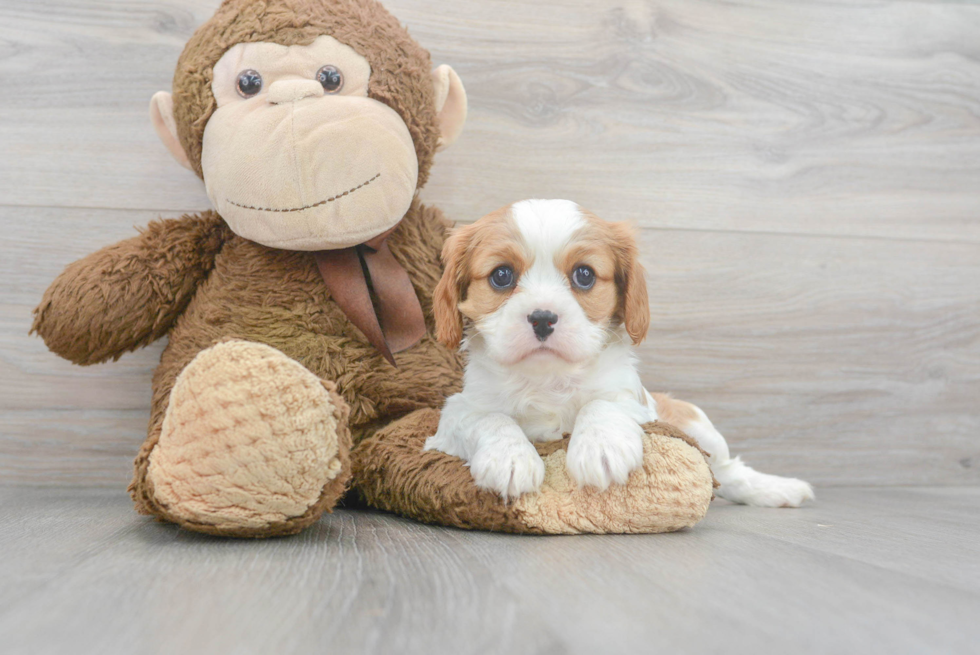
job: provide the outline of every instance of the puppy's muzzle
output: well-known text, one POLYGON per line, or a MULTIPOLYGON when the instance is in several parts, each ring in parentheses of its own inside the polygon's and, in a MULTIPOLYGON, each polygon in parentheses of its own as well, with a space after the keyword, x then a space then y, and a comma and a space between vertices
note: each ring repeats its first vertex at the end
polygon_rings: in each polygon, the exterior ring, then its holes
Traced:
POLYGON ((527 316, 527 318, 538 340, 542 342, 546 340, 554 331, 554 325, 558 320, 558 315, 550 311, 537 309, 527 316))

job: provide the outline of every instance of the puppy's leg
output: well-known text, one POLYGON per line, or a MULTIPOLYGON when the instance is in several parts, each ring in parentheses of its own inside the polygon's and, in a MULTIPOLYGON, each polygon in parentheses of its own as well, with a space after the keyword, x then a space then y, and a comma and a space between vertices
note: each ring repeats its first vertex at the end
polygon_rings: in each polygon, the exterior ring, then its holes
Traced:
POLYGON ((716 491, 717 495, 733 502, 764 507, 798 507, 805 501, 814 499, 813 489, 807 482, 794 478, 780 477, 759 472, 746 465, 737 457, 731 458, 727 443, 701 409, 687 402, 673 399, 663 394, 651 394, 656 403, 657 413, 660 419, 681 429, 698 441, 699 445, 709 453, 709 464, 715 477, 721 485, 716 491))
POLYGON ((625 484, 631 471, 641 466, 643 461, 642 427, 633 415, 625 408, 614 402, 603 400, 593 400, 583 407, 576 418, 567 454, 566 467, 571 477, 581 486, 591 485, 603 491, 612 483, 625 484))
POLYGON ((514 420, 501 412, 481 416, 473 423, 473 431, 478 435, 478 443, 474 455, 469 461, 470 470, 478 487, 498 492, 505 501, 539 489, 544 479, 545 469, 543 461, 537 451, 514 420))
POLYGON ((501 413, 480 413, 472 411, 467 405, 464 398, 459 394, 450 398, 444 408, 437 433, 426 441, 425 450, 439 450, 458 457, 467 461, 477 487, 497 492, 506 501, 524 493, 538 490, 543 482, 545 471, 544 463, 534 447, 516 422, 510 417, 501 413))

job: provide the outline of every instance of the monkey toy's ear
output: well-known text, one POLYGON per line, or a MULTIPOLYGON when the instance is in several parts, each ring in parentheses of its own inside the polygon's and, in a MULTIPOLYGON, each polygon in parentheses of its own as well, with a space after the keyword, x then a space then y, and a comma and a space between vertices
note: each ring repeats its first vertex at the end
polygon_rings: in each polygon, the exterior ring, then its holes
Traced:
POLYGON ((189 170, 193 170, 192 166, 180 143, 177 133, 176 125, 173 113, 173 100, 171 94, 161 90, 152 97, 150 105, 150 116, 155 129, 161 141, 177 162, 189 170))
POLYGON ((438 149, 446 148, 454 142, 461 132, 467 115, 467 99, 465 90, 457 73, 449 65, 441 65, 432 72, 432 77, 435 89, 437 118, 440 134, 438 149))

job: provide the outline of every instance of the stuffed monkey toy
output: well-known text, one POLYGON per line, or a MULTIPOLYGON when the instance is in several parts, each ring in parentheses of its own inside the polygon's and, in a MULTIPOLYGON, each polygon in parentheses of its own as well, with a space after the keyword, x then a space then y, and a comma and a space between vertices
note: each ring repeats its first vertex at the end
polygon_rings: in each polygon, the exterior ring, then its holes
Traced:
POLYGON ((160 92, 151 99, 151 118, 160 138, 176 160, 202 178, 214 210, 152 222, 137 235, 70 264, 45 293, 32 326, 53 352, 82 366, 103 362, 167 336, 169 340, 154 375, 148 435, 138 454, 130 490, 138 511, 202 533, 257 538, 299 532, 347 496, 418 520, 470 528, 539 533, 670 531, 694 524, 703 516, 712 493, 712 478, 700 450, 679 431, 662 423, 647 425, 644 468, 633 473, 628 484, 602 492, 576 488, 564 471, 565 442, 541 445, 548 473, 542 490, 506 505, 496 495, 476 488, 462 461, 421 447, 435 429, 444 398, 460 389, 460 356, 433 338, 432 293, 441 273, 439 257, 448 225, 440 211, 417 201, 437 150, 455 141, 466 118, 466 96, 460 79, 448 65, 432 69, 429 54, 374 0, 227 0, 193 36, 179 57, 171 94, 160 92))

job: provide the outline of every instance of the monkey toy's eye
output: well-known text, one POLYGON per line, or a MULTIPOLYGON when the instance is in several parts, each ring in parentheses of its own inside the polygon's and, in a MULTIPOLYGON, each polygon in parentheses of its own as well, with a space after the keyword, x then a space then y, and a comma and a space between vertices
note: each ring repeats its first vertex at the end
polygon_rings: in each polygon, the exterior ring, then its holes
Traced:
POLYGON ((237 82, 237 90, 240 95, 245 98, 249 98, 259 93, 262 87, 262 77, 256 70, 248 69, 239 74, 237 82))
POLYGON ((317 71, 316 78, 322 85, 326 93, 337 93, 342 88, 344 80, 343 75, 339 69, 332 65, 325 65, 317 71))
POLYGON ((596 277, 593 269, 586 265, 581 265, 576 267, 572 274, 571 279, 573 286, 581 290, 586 290, 591 289, 595 282, 596 277))
POLYGON ((493 270, 489 277, 489 282, 492 287, 497 290, 505 290, 511 288, 515 283, 515 276, 513 268, 506 265, 502 265, 493 270))

